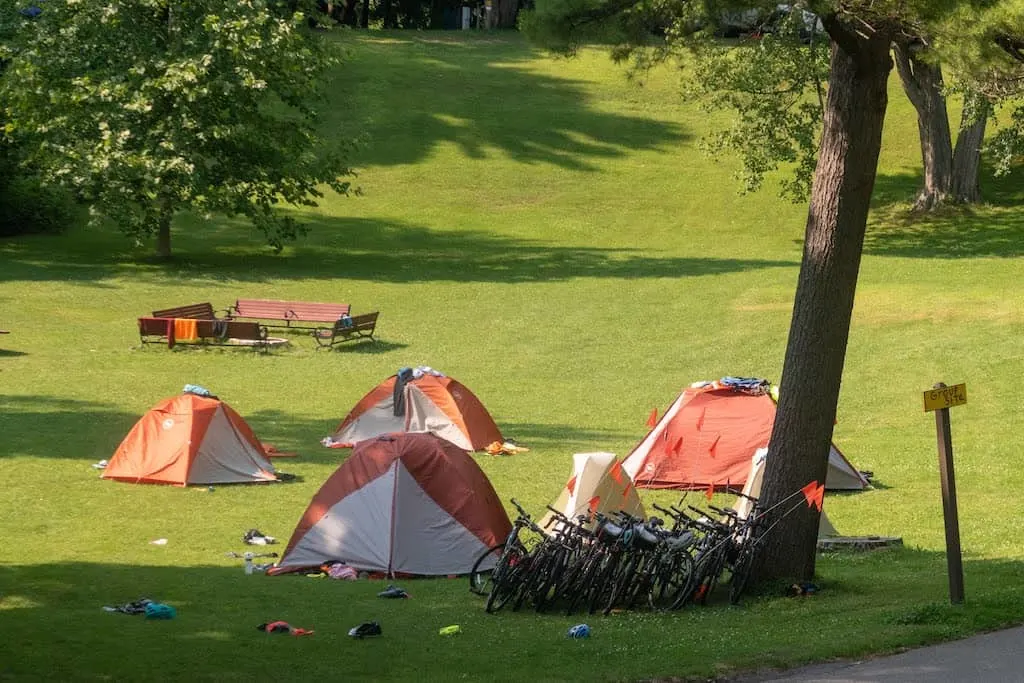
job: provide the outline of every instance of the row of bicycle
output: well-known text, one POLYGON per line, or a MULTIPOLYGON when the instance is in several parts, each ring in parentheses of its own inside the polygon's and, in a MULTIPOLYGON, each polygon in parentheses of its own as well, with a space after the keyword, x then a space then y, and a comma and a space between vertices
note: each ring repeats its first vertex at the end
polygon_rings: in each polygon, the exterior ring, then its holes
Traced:
POLYGON ((594 613, 647 606, 656 610, 675 610, 689 603, 704 604, 719 584, 728 584, 731 603, 738 602, 750 578, 753 562, 765 525, 756 500, 750 497, 747 515, 709 505, 707 509, 652 506, 666 517, 641 519, 621 511, 607 516, 598 512, 571 519, 549 506, 552 515, 547 529, 540 528, 514 498, 512 502, 519 514, 506 541, 480 558, 470 576, 471 590, 487 597, 486 611, 494 613, 509 605, 514 611, 528 606, 539 612, 561 610, 568 614, 584 610, 594 613))

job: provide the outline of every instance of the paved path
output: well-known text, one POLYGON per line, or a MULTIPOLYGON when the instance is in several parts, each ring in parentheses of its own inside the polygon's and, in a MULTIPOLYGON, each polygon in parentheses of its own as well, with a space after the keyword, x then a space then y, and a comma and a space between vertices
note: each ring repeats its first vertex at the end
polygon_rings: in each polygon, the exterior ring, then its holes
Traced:
POLYGON ((775 681, 793 683, 1024 683, 1024 627, 1017 627, 947 643, 910 650, 900 654, 859 661, 847 661, 812 665, 784 672, 737 678, 737 683, 767 683, 775 681))

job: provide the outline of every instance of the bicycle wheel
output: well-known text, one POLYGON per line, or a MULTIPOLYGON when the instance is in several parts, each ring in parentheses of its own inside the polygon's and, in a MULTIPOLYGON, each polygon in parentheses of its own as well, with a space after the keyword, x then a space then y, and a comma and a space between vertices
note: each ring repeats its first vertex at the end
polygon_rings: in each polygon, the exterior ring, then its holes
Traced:
POLYGON ((554 551, 539 579, 533 594, 534 607, 537 612, 544 612, 557 601, 559 594, 563 577, 567 564, 570 560, 570 553, 565 547, 558 547, 554 551))
POLYGON ((587 596, 589 613, 594 614, 599 608, 606 604, 614 587, 613 580, 621 556, 619 552, 613 551, 605 556, 588 590, 587 596))
POLYGON ((633 583, 637 578, 637 574, 643 559, 643 553, 634 550, 616 574, 613 587, 603 610, 603 615, 608 615, 617 604, 625 604, 633 583))
POLYGON ((704 553, 696 563, 696 577, 691 594, 688 598, 693 602, 705 605, 709 596, 717 585, 720 575, 724 568, 725 560, 725 547, 717 547, 704 553))
POLYGON ((504 607, 517 593, 521 583, 522 566, 526 557, 525 550, 522 546, 514 546, 504 551, 497 565, 492 573, 492 584, 485 607, 487 613, 495 613, 504 607))
POLYGON ((493 572, 504 549, 504 544, 491 547, 476 560, 469 575, 470 591, 478 595, 485 596, 489 594, 492 583, 493 572), (494 566, 491 566, 491 561, 494 561, 494 566))
POLYGON ((734 605, 739 603, 743 592, 750 583, 755 555, 754 546, 751 544, 745 544, 741 550, 734 564, 732 575, 730 581, 730 603, 734 605))
POLYGON ((696 579, 695 572, 695 563, 692 556, 686 551, 677 551, 665 557, 659 567, 650 588, 648 599, 650 606, 654 610, 676 609, 677 603, 680 607, 693 588, 696 579))
POLYGON ((565 612, 566 616, 573 614, 577 607, 584 605, 588 597, 590 588, 595 580, 601 568, 605 552, 598 550, 585 558, 582 566, 574 575, 563 591, 566 601, 565 612))

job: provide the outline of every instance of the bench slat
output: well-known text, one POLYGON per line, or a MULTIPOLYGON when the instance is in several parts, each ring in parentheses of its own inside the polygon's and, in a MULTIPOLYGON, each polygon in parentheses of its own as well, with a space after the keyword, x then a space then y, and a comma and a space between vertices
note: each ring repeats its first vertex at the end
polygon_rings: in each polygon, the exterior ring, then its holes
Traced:
POLYGON ((287 327, 291 327, 293 322, 311 322, 332 323, 350 312, 350 304, 342 304, 290 301, 238 299, 232 308, 232 317, 279 321, 283 321, 287 327))
POLYGON ((162 310, 153 311, 152 318, 184 318, 213 320, 216 316, 212 304, 208 302, 194 304, 162 310))

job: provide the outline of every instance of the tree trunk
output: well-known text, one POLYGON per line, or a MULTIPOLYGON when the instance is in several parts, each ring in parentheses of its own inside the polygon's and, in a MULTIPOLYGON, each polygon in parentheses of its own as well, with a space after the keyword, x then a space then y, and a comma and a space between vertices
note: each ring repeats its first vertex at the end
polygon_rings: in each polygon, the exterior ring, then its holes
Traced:
POLYGON ((156 218, 157 219, 156 234, 157 239, 156 246, 156 255, 159 260, 165 261, 170 260, 172 255, 171 246, 171 225, 174 212, 170 202, 165 199, 160 199, 160 206, 156 218))
POLYGON ((893 46, 895 61, 905 92, 916 110, 922 157, 924 181, 913 206, 918 210, 929 210, 942 204, 951 196, 953 183, 953 156, 951 136, 941 66, 923 61, 918 58, 919 48, 904 41, 897 41, 893 46))
MULTIPOLYGON (((780 390, 779 404, 768 454, 762 500, 768 506, 780 502, 813 480, 824 483, 867 219, 877 167, 887 100, 887 81, 891 69, 890 36, 878 32, 865 37, 832 17, 822 18, 833 40, 824 124, 807 221, 803 256, 796 292, 780 390)), ((769 533, 758 561, 758 579, 810 579, 814 573, 819 513, 803 504, 800 495, 779 507, 780 514, 796 503, 800 506, 769 533)))
POLYGON ((965 203, 977 203, 982 200, 979 181, 980 173, 981 150, 991 106, 987 98, 978 93, 966 92, 964 98, 964 106, 953 158, 953 179, 952 191, 955 201, 965 203))

